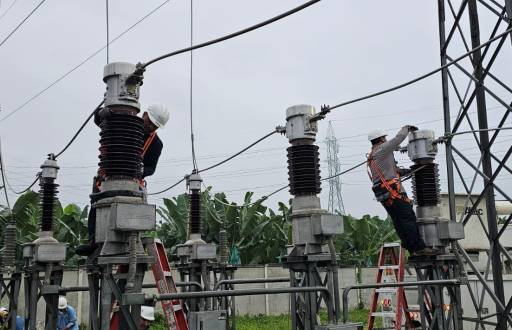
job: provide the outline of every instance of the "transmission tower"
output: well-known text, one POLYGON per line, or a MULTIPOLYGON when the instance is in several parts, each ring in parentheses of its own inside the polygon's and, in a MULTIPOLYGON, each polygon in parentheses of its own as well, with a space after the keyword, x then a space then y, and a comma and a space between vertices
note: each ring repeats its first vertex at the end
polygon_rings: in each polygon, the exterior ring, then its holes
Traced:
POLYGON ((338 156, 339 149, 338 142, 334 133, 331 121, 329 121, 327 136, 325 140, 327 147, 327 154, 328 174, 330 178, 328 181, 329 185, 329 191, 328 210, 333 213, 338 212, 345 215, 345 210, 342 198, 341 189, 341 184, 340 177, 335 175, 341 172, 341 167, 338 156))

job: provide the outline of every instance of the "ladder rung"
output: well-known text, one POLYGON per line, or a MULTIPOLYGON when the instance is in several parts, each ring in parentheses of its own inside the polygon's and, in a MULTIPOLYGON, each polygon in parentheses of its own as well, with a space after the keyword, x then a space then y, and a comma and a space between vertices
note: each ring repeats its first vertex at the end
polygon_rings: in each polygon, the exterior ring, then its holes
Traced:
POLYGON ((400 266, 398 265, 382 265, 384 266, 379 266, 379 269, 383 270, 384 269, 399 269, 400 266))
POLYGON ((387 247, 400 247, 400 243, 386 243, 382 246, 386 248, 387 247))
POLYGON ((396 317, 396 313, 394 312, 374 312, 370 314, 375 317, 396 317))
POLYGON ((396 295, 398 288, 378 288, 377 287, 376 292, 383 293, 395 293, 396 295))
POLYGON ((163 271, 164 276, 167 277, 172 277, 172 272, 168 271, 163 271))

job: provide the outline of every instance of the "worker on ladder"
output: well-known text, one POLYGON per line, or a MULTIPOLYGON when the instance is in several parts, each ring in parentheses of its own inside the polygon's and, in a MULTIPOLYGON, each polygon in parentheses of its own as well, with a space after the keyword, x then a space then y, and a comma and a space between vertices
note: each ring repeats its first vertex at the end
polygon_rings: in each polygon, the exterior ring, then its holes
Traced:
MULTIPOLYGON (((162 105, 150 105, 147 110, 143 113, 142 118, 144 122, 144 144, 142 153, 143 163, 143 168, 141 182, 141 189, 145 189, 145 178, 154 174, 163 148, 163 144, 156 132, 158 128, 163 128, 169 119, 169 111, 162 105)), ((77 255, 88 256, 94 252, 96 248, 95 236, 96 222, 96 214, 95 209, 91 207, 88 218, 88 226, 89 244, 85 245, 81 245, 77 247, 76 251, 77 255)), ((98 193, 100 184, 103 179, 100 174, 94 179, 93 190, 93 194, 98 193)), ((96 125, 100 126, 101 118, 100 112, 96 112, 94 119, 96 125)), ((95 201, 91 199, 91 206, 95 201)))
POLYGON ((372 145, 372 149, 368 155, 368 173, 373 184, 372 189, 376 197, 377 201, 381 202, 392 220, 396 231, 404 247, 411 253, 418 255, 431 255, 436 254, 434 250, 425 246, 424 242, 420 235, 416 221, 416 216, 412 206, 412 202, 408 197, 401 183, 401 175, 407 174, 409 170, 405 169, 398 169, 396 161, 394 157, 394 151, 398 151, 401 143, 405 140, 409 132, 417 130, 416 126, 406 125, 400 129, 396 136, 388 141, 386 138, 387 134, 380 130, 375 130, 369 133, 368 138, 372 145))

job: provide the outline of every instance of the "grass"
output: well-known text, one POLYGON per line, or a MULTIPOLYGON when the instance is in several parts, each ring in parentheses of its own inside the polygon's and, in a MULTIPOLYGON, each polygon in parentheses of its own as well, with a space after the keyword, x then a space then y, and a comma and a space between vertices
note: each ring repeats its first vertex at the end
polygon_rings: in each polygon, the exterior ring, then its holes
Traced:
MULTIPOLYGON (((266 329, 279 330, 287 330, 291 329, 291 318, 287 313, 282 315, 270 316, 261 315, 255 316, 237 316, 236 323, 237 330, 262 330, 266 329)), ((365 309, 355 309, 349 312, 349 320, 352 322, 359 322, 366 324, 369 310, 365 309)), ((150 330, 166 330, 165 321, 161 315, 157 314, 155 322, 151 326, 150 330)), ((324 311, 321 315, 321 319, 324 324, 327 320, 327 316, 324 311)))

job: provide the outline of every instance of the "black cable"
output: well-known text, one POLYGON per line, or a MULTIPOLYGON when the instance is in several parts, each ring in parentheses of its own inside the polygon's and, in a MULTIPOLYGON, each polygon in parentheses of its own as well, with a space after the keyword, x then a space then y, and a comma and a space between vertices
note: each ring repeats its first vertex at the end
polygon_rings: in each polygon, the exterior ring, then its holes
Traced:
POLYGON ((333 178, 347 173, 367 163, 367 160, 364 161, 346 170, 328 177, 320 179, 323 181, 328 180, 333 178))
POLYGON ((169 187, 157 192, 153 193, 148 193, 148 195, 157 195, 165 192, 175 187, 184 181, 185 181, 186 177, 183 178, 174 184, 169 187))
MULTIPOLYGON (((192 161, 194 170, 198 169, 195 151, 194 131, 193 128, 193 51, 190 51, 190 125, 191 143, 192 161)), ((193 0, 190 0, 190 42, 191 48, 193 45, 193 0)))
POLYGON ((75 140, 84 128, 86 125, 96 113, 97 112, 101 109, 101 107, 105 101, 106 100, 102 100, 100 103, 94 110, 86 119, 71 139, 65 146, 61 151, 56 154, 55 155, 55 159, 59 157, 62 153, 64 153, 75 140))
POLYGON ((508 34, 512 32, 512 28, 509 28, 504 32, 498 35, 477 47, 449 62, 444 65, 429 72, 418 77, 393 87, 348 101, 338 104, 334 106, 329 106, 323 107, 321 111, 316 115, 317 118, 323 116, 332 110, 341 107, 354 103, 368 99, 388 93, 402 88, 408 86, 433 75, 443 70, 456 63, 495 41, 508 34))
POLYGON ((297 7, 279 15, 247 28, 238 31, 225 36, 221 37, 196 45, 162 55, 142 64, 140 64, 139 69, 143 70, 150 65, 163 59, 204 47, 228 40, 233 38, 255 30, 275 22, 293 14, 302 10, 322 0, 313 0, 305 3, 297 7))
MULTIPOLYGON (((251 148, 255 145, 276 133, 280 130, 277 127, 276 130, 272 131, 243 149, 227 158, 213 165, 201 170, 198 170, 197 173, 199 173, 204 172, 219 166, 225 163, 241 154, 251 148)), ((175 187, 186 179, 186 177, 185 177, 169 187, 162 190, 158 192, 152 193, 147 194, 149 195, 157 195, 167 191, 175 187)))
POLYGON ((1 141, 0 143, 0 163, 2 179, 2 183, 3 185, 2 189, 4 190, 6 202, 7 206, 11 213, 12 213, 12 209, 10 203, 7 190, 6 179, 6 175, 4 166, 3 157, 1 146, 1 141))
MULTIPOLYGON (((367 163, 367 160, 364 161, 346 170, 328 177, 321 179, 321 181, 323 181, 331 179, 335 177, 340 176, 349 172, 367 163)), ((289 187, 289 184, 286 185, 274 191, 267 195, 262 196, 259 200, 253 203, 264 201, 273 195, 289 187)))
POLYGON ((0 42, 0 47, 19 29, 28 19, 28 18, 32 16, 32 14, 47 0, 42 0, 24 19, 7 35, 8 36, 4 38, 2 42, 0 42))
POLYGON ((106 63, 109 64, 109 43, 110 45, 109 38, 109 2, 110 1, 106 0, 106 42, 107 40, 106 47, 106 63))
MULTIPOLYGON (((105 49, 109 45, 105 45, 91 54, 81 62, 65 73, 51 83, 46 87, 29 98, 23 103, 12 111, 0 119, 0 122, 2 122, 10 117, 22 109, 44 93, 64 79, 79 68, 105 49)), ((121 33, 111 40, 109 44, 111 44, 119 39, 138 25, 170 1, 171 0, 165 0, 159 5, 144 16, 121 33)))
POLYGON ((272 131, 243 149, 229 157, 215 164, 203 169, 199 170, 198 173, 204 172, 217 167, 227 162, 241 154, 267 138, 278 132, 277 128, 276 130, 272 131))

